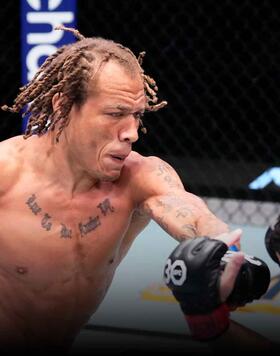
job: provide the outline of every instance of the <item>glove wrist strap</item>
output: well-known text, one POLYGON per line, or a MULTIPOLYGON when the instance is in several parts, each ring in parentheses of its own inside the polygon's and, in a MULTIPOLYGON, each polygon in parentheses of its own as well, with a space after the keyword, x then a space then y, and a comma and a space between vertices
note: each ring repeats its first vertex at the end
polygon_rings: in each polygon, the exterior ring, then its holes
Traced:
POLYGON ((189 326, 192 337, 198 340, 203 341, 207 341, 215 338, 224 333, 227 329, 229 325, 229 321, 230 311, 228 306, 224 303, 210 313, 206 314, 190 315, 185 315, 185 317, 189 326))

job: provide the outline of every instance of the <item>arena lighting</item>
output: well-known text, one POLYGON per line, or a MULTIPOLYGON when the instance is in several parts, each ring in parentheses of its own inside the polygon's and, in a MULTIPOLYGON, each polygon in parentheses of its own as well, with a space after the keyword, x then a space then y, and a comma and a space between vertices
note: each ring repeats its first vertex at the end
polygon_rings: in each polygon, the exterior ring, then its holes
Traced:
POLYGON ((255 190, 263 189, 270 184, 273 183, 277 186, 280 187, 280 167, 273 167, 266 170, 249 184, 249 188, 255 190))

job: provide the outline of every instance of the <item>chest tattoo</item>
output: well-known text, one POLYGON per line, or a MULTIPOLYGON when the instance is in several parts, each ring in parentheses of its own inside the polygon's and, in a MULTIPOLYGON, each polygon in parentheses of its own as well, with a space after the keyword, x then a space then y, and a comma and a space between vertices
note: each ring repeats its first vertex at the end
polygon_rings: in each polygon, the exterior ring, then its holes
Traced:
MULTIPOLYGON (((101 220, 105 217, 110 213, 114 213, 115 209, 112 205, 110 199, 106 198, 96 206, 101 212, 102 216, 97 215, 95 216, 90 216, 87 221, 84 222, 82 221, 78 223, 78 229, 82 237, 83 237, 98 228, 101 224, 101 220)), ((30 209, 33 214, 40 216, 41 220, 41 227, 47 231, 51 230, 53 226, 52 216, 48 213, 43 211, 37 201, 37 197, 34 193, 27 199, 26 204, 30 209)), ((72 230, 63 223, 61 221, 60 226, 60 237, 66 239, 72 239, 72 230)))
POLYGON ((98 215, 97 216, 93 218, 91 217, 90 216, 89 221, 84 224, 83 223, 79 223, 79 229, 82 237, 89 233, 90 232, 94 230, 99 226, 101 225, 100 219, 98 215))
POLYGON ((50 230, 52 226, 51 217, 48 213, 45 213, 41 221, 41 226, 48 231, 50 230))
POLYGON ((63 224, 61 224, 61 228, 60 235, 61 238, 72 238, 72 230, 68 228, 63 224))
POLYGON ((36 195, 34 194, 32 194, 31 197, 30 196, 26 202, 27 206, 29 207, 34 215, 36 215, 41 212, 42 209, 40 208, 35 200, 36 200, 36 195))
POLYGON ((97 205, 97 206, 101 211, 101 213, 105 216, 106 216, 108 212, 114 212, 114 207, 112 207, 109 199, 108 198, 104 200, 104 201, 97 205))

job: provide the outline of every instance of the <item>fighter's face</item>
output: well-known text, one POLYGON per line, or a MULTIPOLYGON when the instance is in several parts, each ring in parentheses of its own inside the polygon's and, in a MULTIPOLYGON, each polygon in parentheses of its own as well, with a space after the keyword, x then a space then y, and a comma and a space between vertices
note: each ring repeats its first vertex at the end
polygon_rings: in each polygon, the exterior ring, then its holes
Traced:
POLYGON ((83 105, 79 108, 75 106, 71 110, 70 123, 67 129, 66 134, 69 141, 71 154, 89 174, 99 179, 106 180, 114 180, 118 178, 126 158, 132 150, 132 143, 138 140, 138 136, 139 120, 145 109, 146 98, 144 90, 143 81, 140 74, 133 78, 125 72, 121 66, 111 60, 110 62, 106 63, 98 78, 98 90, 92 95, 90 95, 83 105))

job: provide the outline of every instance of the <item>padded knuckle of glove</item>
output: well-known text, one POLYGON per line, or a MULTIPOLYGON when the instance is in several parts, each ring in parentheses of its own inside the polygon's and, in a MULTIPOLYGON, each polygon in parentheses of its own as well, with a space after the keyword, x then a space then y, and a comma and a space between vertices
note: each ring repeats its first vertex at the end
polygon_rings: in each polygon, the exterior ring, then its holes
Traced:
POLYGON ((212 310, 221 304, 219 293, 219 279, 221 271, 220 264, 221 259, 227 250, 227 245, 219 240, 212 239, 208 237, 198 237, 194 239, 184 241, 175 248, 168 259, 164 269, 164 278, 165 282, 172 292, 174 296, 180 303, 181 308, 185 314, 191 314, 204 313, 212 310))
POLYGON ((228 250, 228 246, 220 240, 212 239, 208 237, 197 237, 197 238, 184 241, 177 246, 170 255, 166 262, 164 269, 164 279, 166 284, 171 290, 182 310, 188 323, 191 333, 194 338, 202 341, 206 341, 217 337, 225 332, 229 325, 229 318, 230 306, 240 306, 259 298, 264 294, 268 287, 270 280, 270 273, 266 264, 261 260, 253 256, 245 255, 245 259, 242 265, 235 281, 234 287, 226 302, 222 303, 219 292, 221 275, 234 252, 228 250))
MULTIPOLYGON (((219 289, 221 274, 225 268, 231 257, 235 252, 229 251, 227 245, 221 241, 207 237, 199 237, 194 239, 184 241, 177 246, 170 255, 164 269, 164 279, 166 284, 171 290, 174 296, 180 304, 181 308, 186 315, 197 314, 210 312, 221 304, 219 289)), ((225 302, 231 307, 235 307, 242 306, 253 301, 260 298, 267 291, 270 281, 270 271, 266 263, 259 258, 245 254, 245 258, 235 281, 233 290, 225 302)))
POLYGON ((280 252, 280 221, 278 221, 278 222, 273 228, 269 227, 266 232, 265 235, 265 246, 267 251, 269 255, 273 261, 280 265, 280 262, 276 254, 276 252, 280 252))

